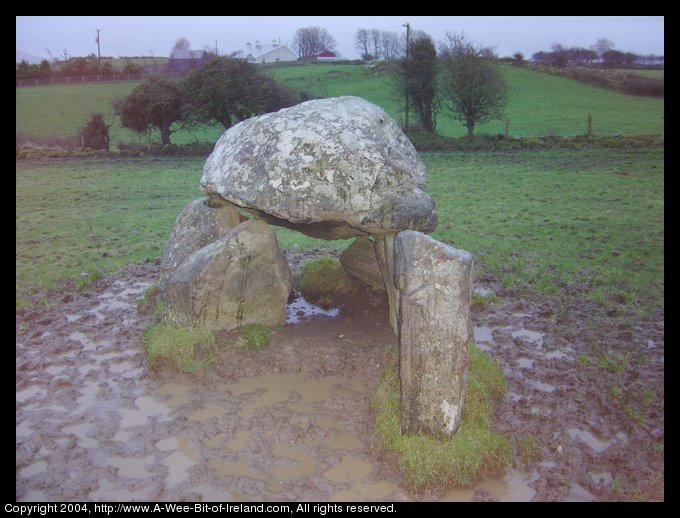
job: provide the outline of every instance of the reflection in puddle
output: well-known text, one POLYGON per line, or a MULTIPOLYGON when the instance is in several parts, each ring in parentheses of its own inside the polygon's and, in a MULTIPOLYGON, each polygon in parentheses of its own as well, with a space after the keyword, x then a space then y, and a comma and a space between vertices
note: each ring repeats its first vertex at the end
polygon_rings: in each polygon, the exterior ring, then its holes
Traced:
POLYGON ((47 462, 43 461, 38 461, 20 470, 20 475, 27 478, 37 474, 45 472, 47 469, 47 462))
POLYGON ((296 324, 305 321, 312 317, 322 316, 329 317, 337 317, 339 314, 339 308, 331 308, 325 309, 320 306, 308 302, 302 295, 298 294, 294 301, 286 305, 286 324, 296 324))
POLYGON ((493 499, 505 502, 529 502, 534 498, 536 491, 528 485, 538 479, 538 473, 533 473, 530 477, 526 472, 511 470, 501 478, 494 478, 485 480, 479 483, 478 487, 489 494, 493 499))
POLYGON ((519 367, 525 369, 532 369, 535 360, 529 358, 523 357, 519 357, 517 361, 519 367))
POLYGON ((310 476, 315 472, 316 464, 314 457, 310 454, 297 448, 293 448, 284 443, 275 443, 271 449, 274 458, 286 460, 286 462, 275 466, 271 469, 271 473, 279 480, 283 481, 288 480, 293 480, 310 476))
POLYGON ((539 348, 543 348, 543 339, 546 334, 535 331, 532 331, 524 329, 520 329, 512 332, 512 337, 521 340, 521 341, 529 344, 534 345, 539 348))
POLYGON ((490 327, 482 326, 474 327, 474 340, 477 347, 483 351, 488 352, 492 351, 493 349, 492 345, 494 345, 493 333, 493 329, 490 327))
POLYGON ((111 465, 117 468, 120 475, 130 478, 141 479, 146 479, 149 474, 147 467, 153 463, 153 456, 147 456, 143 457, 113 457, 109 458, 107 464, 111 465))
POLYGON ((528 382, 531 386, 537 390, 542 392, 551 393, 556 390, 556 386, 554 385, 535 380, 529 380, 528 382))
POLYGON ((599 439, 589 431, 576 428, 571 428, 566 431, 572 440, 580 440, 584 442, 597 453, 601 453, 611 446, 616 441, 610 440, 605 442, 599 439))

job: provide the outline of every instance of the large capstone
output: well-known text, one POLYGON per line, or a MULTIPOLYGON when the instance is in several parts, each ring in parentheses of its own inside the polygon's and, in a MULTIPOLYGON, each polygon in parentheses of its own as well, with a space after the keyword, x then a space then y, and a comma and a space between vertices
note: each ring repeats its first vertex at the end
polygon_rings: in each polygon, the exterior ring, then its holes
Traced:
POLYGON ((285 323, 285 308, 292 286, 292 279, 288 263, 279 248, 276 237, 270 226, 261 221, 248 220, 236 226, 219 239, 189 255, 168 277, 164 297, 164 316, 167 320, 185 326, 198 326, 215 330, 228 330, 252 323, 258 323, 272 326, 285 323))
POLYGON ((357 97, 339 97, 310 101, 276 112, 248 119, 231 128, 222 135, 205 165, 200 188, 211 197, 217 197, 249 210, 271 223, 293 228, 308 235, 329 239, 345 238, 369 234, 382 235, 409 229, 430 232, 436 227, 437 219, 432 198, 423 192, 425 184, 425 167, 413 146, 394 120, 378 106, 357 97))
POLYGON ((398 334, 400 355, 401 407, 402 433, 415 434, 450 435, 456 432, 461 423, 467 382, 468 352, 469 343, 472 338, 470 315, 473 260, 468 252, 455 249, 419 232, 407 231, 397 234, 394 240, 394 280, 398 301, 398 334))

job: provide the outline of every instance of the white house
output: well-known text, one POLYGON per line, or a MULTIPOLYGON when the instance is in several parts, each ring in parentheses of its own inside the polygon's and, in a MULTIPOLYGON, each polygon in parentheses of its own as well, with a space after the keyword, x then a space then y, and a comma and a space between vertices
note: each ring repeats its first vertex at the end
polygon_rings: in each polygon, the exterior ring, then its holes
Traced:
POLYGON ((265 63, 286 62, 297 61, 298 56, 285 45, 255 45, 248 49, 247 60, 254 63, 265 63))

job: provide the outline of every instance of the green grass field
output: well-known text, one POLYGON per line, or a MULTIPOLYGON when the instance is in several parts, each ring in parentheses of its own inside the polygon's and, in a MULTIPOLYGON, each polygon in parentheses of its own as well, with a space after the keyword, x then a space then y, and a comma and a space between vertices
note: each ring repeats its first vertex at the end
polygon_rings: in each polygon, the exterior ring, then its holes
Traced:
MULTIPOLYGON (((664 132, 664 99, 637 97, 522 68, 503 66, 503 71, 511 88, 511 96, 505 115, 510 121, 510 134, 515 137, 545 135, 573 135, 585 133, 588 113, 592 114, 594 135, 607 135, 615 133, 630 134, 659 134, 664 132)), ((102 111, 111 121, 113 115, 109 101, 116 95, 126 95, 135 87, 135 82, 76 85, 53 85, 16 88, 16 131, 40 137, 71 134, 77 131, 93 111, 102 111)), ((285 67, 272 67, 265 70, 287 86, 304 89, 316 96, 356 95, 381 106, 398 121, 403 120, 402 103, 394 95, 385 74, 379 75, 361 65, 301 65, 285 67)), ((195 141, 215 141, 221 133, 220 127, 198 129, 190 133, 183 131, 173 134, 172 141, 178 145, 195 141)), ((437 131, 444 136, 463 136, 466 130, 459 122, 448 119, 441 113, 437 131)), ((144 142, 144 138, 124 129, 116 121, 111 129, 112 144, 131 141, 144 142)), ((477 133, 503 133, 503 121, 494 121, 477 127, 477 133)))
MULTIPOLYGON (((578 287, 580 296, 606 303, 610 296, 622 296, 629 306, 642 313, 664 307, 664 154, 662 148, 630 150, 612 149, 444 153, 425 153, 421 155, 428 168, 428 191, 435 198, 440 221, 433 237, 473 253, 479 269, 487 268, 509 286, 526 295, 563 293, 567 287, 578 287)), ((203 158, 161 158, 92 159, 43 161, 16 161, 16 296, 21 299, 64 278, 78 278, 81 271, 113 273, 124 264, 160 256, 176 216, 188 202, 197 197, 203 158)), ((312 247, 323 243, 283 229, 278 235, 282 246, 312 247)))

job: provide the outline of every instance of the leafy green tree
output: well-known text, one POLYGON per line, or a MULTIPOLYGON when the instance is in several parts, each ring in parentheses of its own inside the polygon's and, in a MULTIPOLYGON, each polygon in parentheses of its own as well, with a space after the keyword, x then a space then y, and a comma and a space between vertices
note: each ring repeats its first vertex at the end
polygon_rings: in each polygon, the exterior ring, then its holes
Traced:
POLYGON ((438 68, 436 48, 430 36, 424 33, 420 33, 409 43, 409 53, 404 62, 406 78, 406 84, 410 101, 414 107, 418 117, 421 129, 429 133, 434 133, 436 126, 436 117, 439 105, 437 90, 437 76, 438 68))
MULTIPOLYGON (((409 110, 413 109, 417 115, 419 125, 422 130, 429 133, 434 133, 436 126, 436 119, 439 103, 437 80, 438 70, 437 53, 433 42, 429 35, 421 31, 415 31, 409 42, 406 56, 395 63, 392 69, 392 79, 397 95, 401 96, 409 110)), ((410 125, 410 121, 405 120, 405 125, 410 125)))
POLYGON ((279 84, 272 78, 266 75, 255 65, 240 59, 228 58, 219 58, 208 63, 202 67, 191 72, 184 81, 183 89, 186 100, 186 116, 203 123, 218 122, 227 129, 237 122, 242 121, 253 116, 277 110, 297 103, 301 99, 291 91, 279 84))
POLYGON ((170 144, 170 136, 173 131, 173 124, 186 122, 186 118, 181 87, 177 81, 161 76, 151 76, 140 85, 135 88, 127 97, 114 101, 113 105, 115 113, 121 117, 121 125, 139 133, 144 133, 155 127, 160 132, 162 144, 166 145, 170 144))
POLYGON ((466 126, 469 138, 472 138, 475 126, 495 119, 501 119, 508 100, 509 89, 497 64, 482 57, 480 49, 467 40, 465 36, 447 34, 449 43, 442 46, 442 70, 440 84, 440 92, 449 116, 460 121, 466 126))

